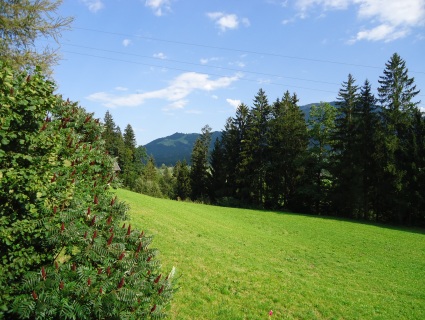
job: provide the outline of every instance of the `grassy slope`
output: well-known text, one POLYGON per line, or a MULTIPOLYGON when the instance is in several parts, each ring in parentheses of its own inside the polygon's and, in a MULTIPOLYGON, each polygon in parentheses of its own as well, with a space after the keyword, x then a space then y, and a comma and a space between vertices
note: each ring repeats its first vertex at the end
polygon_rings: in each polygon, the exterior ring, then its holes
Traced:
POLYGON ((172 313, 173 319, 267 319, 269 310, 274 310, 274 319, 425 319, 425 233, 412 230, 401 230, 337 220, 272 212, 224 208, 157 199, 118 189, 117 195, 131 206, 130 215, 133 226, 156 236, 152 245, 160 250, 160 259, 166 271, 175 266, 180 277, 179 284, 181 288, 173 300, 172 313))

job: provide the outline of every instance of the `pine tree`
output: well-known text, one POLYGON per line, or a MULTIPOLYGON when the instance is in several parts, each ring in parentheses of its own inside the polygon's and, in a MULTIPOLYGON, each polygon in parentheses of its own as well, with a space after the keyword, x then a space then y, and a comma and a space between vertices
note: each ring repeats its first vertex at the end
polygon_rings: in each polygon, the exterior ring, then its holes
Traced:
POLYGON ((269 197, 269 206, 275 207, 279 207, 283 206, 288 209, 293 210, 297 207, 295 199, 295 195, 299 184, 302 172, 302 159, 305 154, 308 142, 307 137, 307 129, 304 115, 297 105, 298 100, 295 94, 291 96, 288 90, 286 91, 281 101, 277 100, 273 107, 273 117, 270 121, 269 138, 269 157, 267 186, 269 197))
POLYGON ((174 167, 173 171, 173 175, 176 181, 175 188, 175 198, 178 200, 185 200, 189 198, 190 198, 191 193, 190 176, 190 171, 188 166, 186 160, 183 160, 183 162, 178 161, 174 167))
POLYGON ((209 196, 212 202, 216 203, 218 199, 225 197, 226 187, 226 177, 224 157, 224 149, 221 141, 218 137, 214 143, 214 146, 210 156, 211 174, 210 178, 211 180, 209 184, 210 185, 209 196))
POLYGON ((226 181, 224 195, 228 197, 241 200, 247 197, 245 192, 249 185, 249 181, 244 179, 243 172, 242 146, 245 140, 248 126, 249 108, 243 103, 237 107, 235 118, 229 118, 222 133, 222 139, 221 139, 223 151, 224 163, 224 173, 226 181))
POLYGON ((128 124, 124 131, 123 137, 124 147, 123 152, 120 156, 122 164, 121 168, 122 172, 121 176, 123 180, 123 184, 131 190, 134 190, 136 187, 136 181, 139 177, 141 173, 138 169, 140 168, 139 164, 139 160, 136 159, 136 141, 135 134, 130 124, 128 124))
POLYGON ((336 106, 338 111, 335 123, 335 129, 333 137, 333 164, 332 173, 334 177, 334 188, 333 193, 334 199, 333 203, 337 214, 349 217, 355 217, 358 213, 360 189, 359 168, 356 163, 355 148, 356 142, 358 138, 356 135, 356 128, 358 116, 357 110, 358 102, 358 87, 355 83, 353 76, 349 73, 347 81, 342 83, 342 87, 338 94, 336 106))
POLYGON ((209 187, 210 176, 209 165, 209 148, 211 141, 211 128, 207 125, 202 128, 202 133, 195 142, 192 152, 191 157, 190 183, 191 185, 191 200, 203 200, 208 198, 210 188, 209 187))
POLYGON ((109 154, 114 157, 118 157, 119 155, 119 139, 123 139, 119 135, 117 131, 117 127, 113 119, 112 115, 108 110, 105 114, 104 119, 104 130, 102 133, 102 138, 105 142, 105 147, 109 154))
POLYGON ((359 169, 360 178, 359 182, 361 191, 359 205, 359 214, 361 218, 372 219, 376 219, 375 213, 377 209, 375 202, 380 198, 378 184, 380 180, 382 166, 379 160, 380 155, 379 150, 379 139, 380 121, 377 109, 377 101, 371 90, 371 86, 368 80, 365 80, 364 85, 361 87, 358 102, 357 112, 358 116, 358 120, 356 124, 355 133, 357 138, 355 148, 355 162, 359 169))
POLYGON ((305 210, 319 215, 329 213, 330 205, 330 198, 331 176, 329 171, 332 154, 332 138, 335 127, 335 120, 337 112, 336 108, 332 105, 328 103, 321 103, 311 107, 308 119, 308 132, 309 142, 308 153, 304 160, 305 173, 304 173, 302 185, 299 190, 300 202, 304 204, 305 210))
POLYGON ((256 206, 262 207, 264 204, 266 189, 265 179, 269 160, 268 155, 269 143, 268 139, 269 135, 269 123, 271 115, 271 106, 269 105, 267 97, 264 91, 260 89, 254 99, 253 103, 253 107, 250 111, 247 126, 246 137, 243 141, 241 154, 242 160, 240 164, 239 178, 246 191, 244 192, 249 201, 256 206))
POLYGON ((386 173, 385 183, 387 187, 386 194, 387 205, 386 210, 387 219, 401 223, 406 222, 411 210, 409 200, 405 196, 410 192, 414 192, 414 190, 409 190, 410 179, 418 169, 412 158, 415 153, 415 146, 410 142, 414 135, 412 131, 417 106, 419 102, 412 101, 419 92, 414 83, 414 78, 409 77, 407 68, 404 60, 395 52, 386 64, 383 74, 378 81, 380 85, 378 89, 379 101, 381 105, 385 131, 385 156, 384 165, 386 173), (416 169, 411 169, 413 165, 416 169))

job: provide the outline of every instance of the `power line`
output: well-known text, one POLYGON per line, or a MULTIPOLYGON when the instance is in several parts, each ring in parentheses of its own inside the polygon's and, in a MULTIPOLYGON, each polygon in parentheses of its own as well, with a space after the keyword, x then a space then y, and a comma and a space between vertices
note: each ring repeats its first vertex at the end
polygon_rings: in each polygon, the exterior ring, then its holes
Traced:
POLYGON ((169 59, 165 59, 143 55, 112 50, 102 49, 91 47, 73 44, 65 43, 65 45, 93 50, 112 53, 137 57, 157 60, 177 63, 202 67, 207 68, 213 68, 230 71, 240 72, 259 75, 274 77, 281 78, 285 78, 295 80, 305 81, 325 84, 336 85, 340 85, 340 83, 336 83, 318 80, 314 80, 295 77, 285 76, 276 74, 272 74, 260 72, 244 70, 241 70, 233 68, 224 67, 212 65, 207 65, 196 63, 184 61, 169 59))
MULTIPOLYGON (((364 68, 383 69, 382 67, 366 65, 335 61, 329 60, 325 60, 292 56, 274 53, 246 50, 233 48, 221 47, 209 45, 188 42, 150 37, 139 35, 133 35, 120 33, 101 30, 86 28, 74 27, 74 29, 101 33, 129 37, 135 37, 147 40, 169 43, 191 46, 229 51, 259 55, 273 56, 277 57, 307 61, 333 64, 360 67, 364 68)), ((408 70, 412 73, 425 74, 425 71, 416 71, 408 70)))
MULTIPOLYGON (((186 72, 193 72, 193 70, 183 69, 184 68, 168 67, 164 67, 164 66, 145 63, 132 61, 127 60, 101 56, 78 52, 63 50, 62 52, 79 55, 97 58, 114 61, 129 63, 147 66, 152 67, 162 68, 186 72)), ((268 84, 282 86, 291 87, 295 88, 315 91, 331 93, 335 93, 335 91, 326 90, 310 88, 306 87, 291 85, 279 83, 271 82, 265 82, 268 84)), ((224 77, 224 75, 216 74, 208 72, 203 73, 211 76, 215 76, 224 77)), ((257 80, 249 79, 245 78, 239 78, 239 80, 254 82, 260 82, 257 80)), ((244 72, 239 72, 242 73, 244 72)))

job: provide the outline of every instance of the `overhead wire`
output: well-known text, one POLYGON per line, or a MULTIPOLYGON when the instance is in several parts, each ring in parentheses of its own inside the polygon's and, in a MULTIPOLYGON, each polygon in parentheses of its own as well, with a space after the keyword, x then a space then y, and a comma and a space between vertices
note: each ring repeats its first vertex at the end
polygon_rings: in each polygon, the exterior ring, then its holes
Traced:
MULTIPOLYGON (((62 52, 97 58, 114 61, 129 63, 146 66, 153 67, 168 69, 173 70, 187 72, 194 72, 191 70, 180 68, 158 65, 151 64, 139 62, 127 60, 102 56, 90 54, 66 50, 62 50, 62 52)), ((330 93, 334 93, 336 91, 325 90, 305 87, 279 83, 268 81, 267 80, 267 84, 283 86, 291 87, 308 90, 324 92, 330 93)), ((257 80, 239 77, 238 80, 254 82, 260 82, 257 80)), ((224 75, 212 73, 210 72, 206 72, 207 75, 223 77, 229 77, 224 75)), ((243 71, 239 71, 239 73, 243 73, 243 71)))
MULTIPOLYGON (((367 65, 357 64, 345 62, 318 59, 308 58, 296 56, 285 55, 277 53, 265 52, 242 49, 224 47, 195 43, 174 40, 164 39, 139 35, 133 35, 102 30, 87 28, 77 27, 73 27, 75 29, 94 32, 115 35, 123 36, 128 37, 134 37, 147 40, 154 41, 183 45, 214 49, 220 50, 237 52, 242 53, 246 53, 260 55, 272 56, 284 58, 293 59, 316 62, 351 66, 378 69, 382 69, 382 67, 367 65)), ((421 71, 409 70, 409 72, 423 74, 425 74, 425 71, 421 71)))

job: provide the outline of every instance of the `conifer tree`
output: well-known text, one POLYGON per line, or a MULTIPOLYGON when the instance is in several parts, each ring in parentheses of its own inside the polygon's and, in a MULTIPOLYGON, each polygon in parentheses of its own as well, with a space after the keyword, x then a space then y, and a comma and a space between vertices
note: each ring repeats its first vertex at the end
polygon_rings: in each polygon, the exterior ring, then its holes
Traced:
POLYGON ((336 104, 338 112, 335 122, 335 129, 333 137, 333 164, 332 173, 334 177, 334 188, 333 193, 334 199, 333 203, 337 213, 343 215, 350 217, 354 217, 357 213, 359 199, 360 189, 359 168, 356 163, 355 148, 357 138, 355 129, 358 116, 357 110, 358 102, 358 87, 353 76, 349 73, 347 81, 342 82, 342 87, 339 91, 336 104))
POLYGON ((178 200, 185 200, 189 198, 190 198, 191 193, 190 176, 190 172, 189 168, 185 159, 182 162, 178 161, 174 167, 173 172, 173 176, 174 176, 176 180, 175 189, 176 187, 175 194, 175 198, 178 200))
POLYGON ((268 178, 267 184, 270 205, 274 207, 284 207, 292 210, 296 208, 295 194, 299 184, 302 172, 302 159, 305 155, 307 144, 307 129, 304 115, 297 105, 298 100, 295 94, 291 96, 288 90, 286 91, 281 101, 277 100, 273 107, 273 117, 270 121, 269 138, 269 155, 270 159, 268 167, 268 178))
POLYGON ((379 151, 380 137, 379 133, 381 124, 377 110, 377 101, 371 90, 371 86, 368 80, 365 80, 364 84, 360 89, 357 111, 358 113, 358 119, 355 130, 357 139, 355 149, 355 159, 356 164, 359 168, 360 187, 361 191, 359 205, 359 212, 360 218, 372 219, 376 218, 374 211, 376 212, 376 204, 373 204, 380 198, 378 182, 382 173, 382 167, 379 158, 381 155, 379 151))
POLYGON ((243 141, 241 154, 242 160, 240 164, 240 178, 243 182, 243 186, 248 188, 250 192, 245 192, 245 196, 256 206, 262 207, 264 204, 266 189, 265 181, 268 163, 268 156, 269 142, 268 140, 269 122, 271 115, 271 106, 269 105, 267 97, 264 91, 260 89, 254 98, 253 107, 250 111, 247 126, 246 137, 243 141))
POLYGON ((219 199, 225 197, 226 182, 226 178, 224 156, 224 151, 223 146, 221 141, 218 137, 214 143, 213 151, 212 149, 210 159, 211 173, 210 178, 211 180, 209 184, 210 185, 209 196, 212 202, 215 203, 219 199))
POLYGON ((247 130, 248 126, 249 110, 248 106, 242 103, 238 107, 234 118, 229 118, 226 123, 222 136, 221 142, 223 147, 224 167, 224 172, 226 183, 224 192, 225 196, 237 199, 244 199, 246 194, 245 190, 248 189, 249 181, 245 180, 243 174, 243 169, 242 146, 246 138, 247 130))
POLYGON ((413 162, 412 155, 415 154, 415 145, 410 142, 414 135, 412 131, 415 115, 419 101, 415 102, 413 100, 419 92, 416 88, 413 77, 409 77, 405 61, 395 52, 386 64, 383 74, 378 81, 381 86, 378 88, 379 100, 382 110, 383 122, 385 129, 385 157, 384 164, 386 175, 385 183, 386 185, 387 206, 385 211, 387 212, 387 219, 401 223, 405 222, 410 213, 410 202, 406 197, 409 192, 414 192, 414 190, 409 190, 410 177, 416 175, 417 167, 413 162))
POLYGON ((330 207, 330 190, 331 184, 330 165, 332 154, 332 138, 335 127, 335 120, 337 112, 336 108, 331 104, 322 102, 318 105, 313 105, 310 110, 307 124, 309 141, 308 153, 303 162, 305 169, 302 185, 299 190, 299 200, 307 211, 317 214, 328 214, 330 207))
POLYGON ((210 188, 209 187, 210 176, 209 165, 209 148, 211 141, 211 128, 207 125, 202 128, 201 134, 195 142, 192 152, 191 157, 190 183, 191 185, 191 200, 207 199, 208 197, 210 188))

